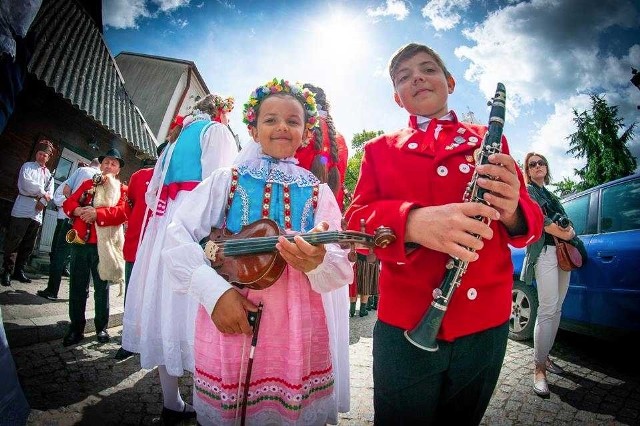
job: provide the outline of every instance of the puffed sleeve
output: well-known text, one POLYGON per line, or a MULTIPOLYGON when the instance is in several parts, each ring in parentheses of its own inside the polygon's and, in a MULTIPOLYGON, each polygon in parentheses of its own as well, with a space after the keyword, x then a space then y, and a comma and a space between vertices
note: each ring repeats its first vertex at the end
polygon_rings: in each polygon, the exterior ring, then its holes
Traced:
POLYGON ((67 183, 67 181, 65 181, 60 184, 58 188, 54 191, 54 194, 52 199, 54 203, 58 208, 62 208, 62 205, 66 198, 63 193, 64 188, 67 183))
POLYGON ((167 229, 163 250, 163 260, 176 292, 190 294, 211 314, 220 296, 232 286, 212 268, 201 247, 199 241, 210 234, 211 227, 219 227, 223 224, 227 195, 231 180, 231 169, 219 169, 183 197, 176 209, 175 214, 167 229))
MULTIPOLYGON (((323 293, 331 291, 342 286, 347 285, 353 281, 353 270, 351 262, 347 258, 348 252, 337 244, 325 244, 326 253, 324 260, 318 267, 307 273, 312 289, 319 293, 323 293)), ((319 189, 318 205, 315 216, 315 226, 322 221, 329 222, 329 230, 342 230, 341 225, 342 217, 334 195, 330 188, 325 184, 321 184, 319 189)))
POLYGON ((44 196, 46 192, 44 187, 39 178, 41 171, 39 168, 34 168, 27 166, 31 163, 25 163, 21 168, 18 177, 18 189, 20 194, 33 197, 44 196))
POLYGON ((215 122, 206 129, 201 139, 201 144, 202 154, 201 158, 202 176, 203 179, 209 176, 215 170, 221 167, 226 167, 231 166, 238 152, 235 140, 230 130, 225 125, 215 122))

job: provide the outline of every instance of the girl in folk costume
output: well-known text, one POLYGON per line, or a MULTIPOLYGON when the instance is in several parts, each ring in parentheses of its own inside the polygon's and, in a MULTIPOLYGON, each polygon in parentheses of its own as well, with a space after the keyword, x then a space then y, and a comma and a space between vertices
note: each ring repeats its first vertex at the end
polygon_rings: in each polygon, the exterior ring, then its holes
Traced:
POLYGON ((322 88, 307 83, 302 86, 314 93, 318 107, 319 125, 313 129, 309 144, 300 147, 296 152, 295 156, 300 166, 309 170, 323 183, 327 183, 334 193, 340 209, 344 209, 344 191, 343 187, 348 159, 348 148, 344 138, 336 129, 329 111, 330 105, 322 88))
POLYGON ((343 310, 338 309, 336 289, 347 285, 352 279, 352 269, 346 252, 336 244, 312 245, 298 235, 290 242, 281 235, 275 247, 287 264, 281 276, 270 286, 261 290, 233 287, 211 267, 198 242, 215 227, 237 233, 244 226, 263 218, 270 218, 289 234, 341 229, 341 214, 331 189, 307 170, 297 166, 293 156, 297 148, 308 139, 309 131, 317 125, 315 98, 311 92, 288 82, 275 79, 256 89, 244 107, 244 117, 253 138, 258 144, 243 148, 237 168, 216 170, 184 199, 189 208, 176 213, 168 230, 163 252, 163 259, 177 291, 191 294, 201 303, 196 321, 194 399, 198 422, 203 425, 232 425, 246 408, 246 424, 322 425, 337 422, 337 411, 348 411, 348 333, 341 333, 341 323, 348 322, 343 310), (257 312, 259 303, 263 304, 258 338, 247 388, 245 380, 252 329, 247 319, 248 311, 257 312))
POLYGON ((237 153, 236 144, 227 127, 212 120, 219 113, 214 101, 215 95, 210 94, 196 104, 193 113, 184 118, 182 129, 175 143, 169 144, 159 157, 145 196, 147 204, 153 212, 139 247, 131 274, 125 308, 122 343, 124 350, 139 353, 142 368, 158 367, 163 393, 162 419, 165 424, 195 416, 193 409, 182 401, 178 388, 178 376, 182 375, 184 370, 193 371, 193 334, 197 302, 187 295, 174 293, 161 261, 161 250, 166 230, 182 199, 203 179, 219 167, 231 165, 237 153))

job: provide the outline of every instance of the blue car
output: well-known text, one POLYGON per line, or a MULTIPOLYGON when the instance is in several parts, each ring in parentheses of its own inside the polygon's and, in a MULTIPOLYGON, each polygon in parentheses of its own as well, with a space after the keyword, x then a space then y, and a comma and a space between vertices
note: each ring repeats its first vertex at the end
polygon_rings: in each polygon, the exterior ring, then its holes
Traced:
MULTIPOLYGON (((637 173, 563 198, 562 203, 588 253, 588 258, 581 268, 572 271, 567 295, 563 305, 560 328, 574 332, 607 339, 623 337, 640 332, 640 174, 637 173)), ((511 248, 514 268, 514 284, 512 292, 512 313, 509 329, 509 337, 514 340, 527 340, 532 337, 538 306, 537 292, 533 285, 527 285, 519 279, 526 250, 511 248)))

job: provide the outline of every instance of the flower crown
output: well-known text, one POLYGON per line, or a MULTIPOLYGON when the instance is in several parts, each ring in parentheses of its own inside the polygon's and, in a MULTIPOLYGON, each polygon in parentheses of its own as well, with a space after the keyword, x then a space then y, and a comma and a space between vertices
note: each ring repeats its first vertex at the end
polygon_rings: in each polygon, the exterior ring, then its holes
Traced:
POLYGON ((248 101, 243 105, 243 122, 250 126, 256 126, 257 110, 261 102, 267 97, 272 94, 281 93, 289 94, 300 100, 305 110, 307 116, 306 129, 312 129, 318 125, 317 110, 316 102, 314 93, 308 89, 297 83, 292 84, 287 81, 274 78, 274 79, 257 88, 252 92, 248 101))
POLYGON ((231 112, 233 110, 235 101, 233 97, 222 98, 221 96, 215 94, 214 99, 214 104, 217 110, 220 111, 227 113, 231 112))

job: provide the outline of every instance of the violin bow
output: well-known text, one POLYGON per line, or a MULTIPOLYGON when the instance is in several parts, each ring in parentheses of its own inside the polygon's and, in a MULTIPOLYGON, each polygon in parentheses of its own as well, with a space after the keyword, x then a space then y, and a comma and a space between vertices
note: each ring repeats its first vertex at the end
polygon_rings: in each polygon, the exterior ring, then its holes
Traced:
POLYGON ((258 311, 254 313, 249 311, 249 323, 253 322, 253 331, 251 344, 245 379, 243 396, 242 400, 241 417, 241 426, 245 425, 248 394, 248 393, 252 369, 255 350, 257 343, 258 334, 263 307, 263 303, 261 301, 258 306, 258 311))

